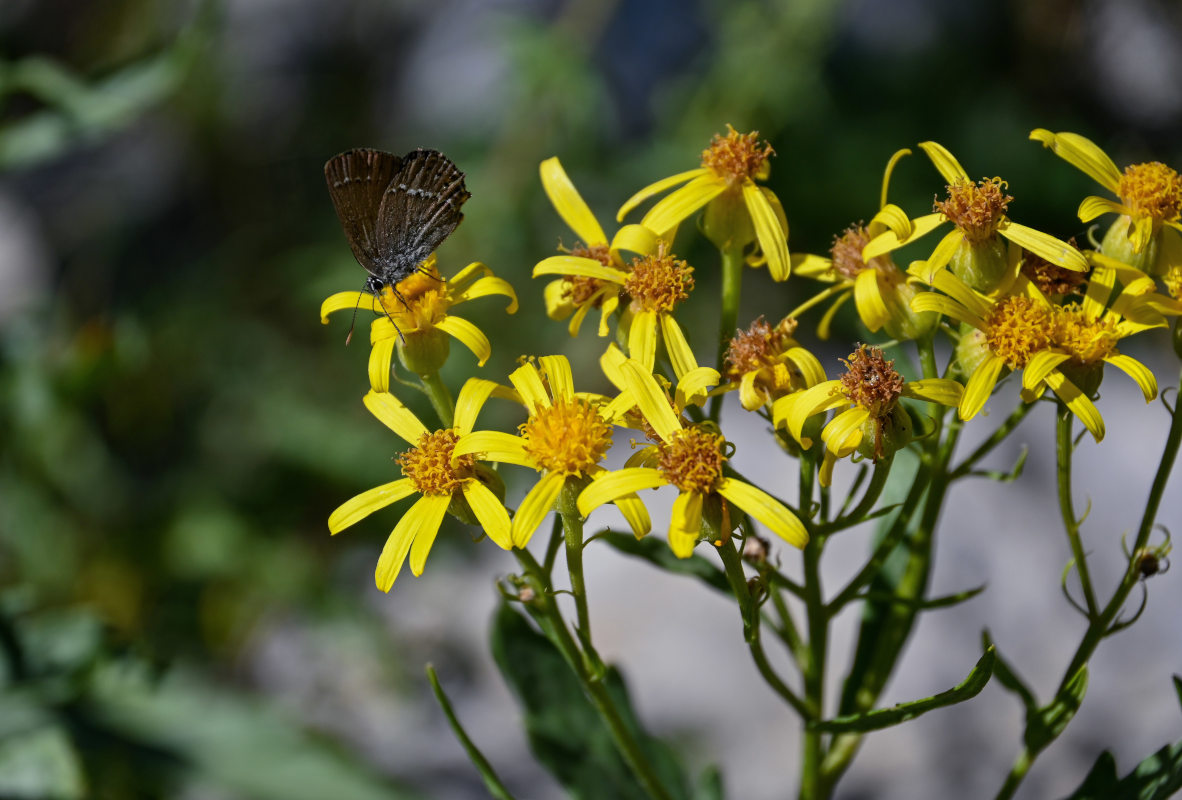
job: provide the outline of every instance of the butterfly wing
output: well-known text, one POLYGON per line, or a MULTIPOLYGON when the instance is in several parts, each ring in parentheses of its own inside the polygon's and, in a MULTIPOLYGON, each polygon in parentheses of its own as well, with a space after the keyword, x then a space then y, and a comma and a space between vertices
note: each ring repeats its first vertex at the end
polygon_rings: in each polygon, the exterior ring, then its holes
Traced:
POLYGON ((448 158, 438 151, 421 148, 406 155, 398 172, 386 187, 378 216, 378 252, 390 258, 390 266, 397 278, 403 277, 429 256, 454 230, 463 218, 460 208, 470 195, 465 186, 463 173, 448 158))
POLYGON ((404 168, 404 158, 388 153, 371 149, 354 149, 337 155, 325 164, 325 176, 331 198, 351 248, 359 263, 373 275, 381 272, 383 235, 379 216, 384 194, 394 178, 404 168))

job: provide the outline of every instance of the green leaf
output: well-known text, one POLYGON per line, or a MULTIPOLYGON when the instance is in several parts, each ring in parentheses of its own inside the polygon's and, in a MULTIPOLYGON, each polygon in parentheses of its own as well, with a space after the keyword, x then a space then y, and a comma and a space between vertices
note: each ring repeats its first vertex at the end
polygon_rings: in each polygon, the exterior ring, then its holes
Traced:
POLYGON ((1066 800, 1166 800, 1182 789, 1182 741, 1162 748, 1139 763, 1133 771, 1123 779, 1117 779, 1115 758, 1107 751, 1101 753, 1085 780, 1066 800))
POLYGON ((512 796, 504 786, 491 765, 466 733, 459 721, 439 681, 433 666, 429 664, 426 670, 433 692, 443 711, 455 735, 462 745, 473 764, 481 775, 490 794, 497 800, 513 800, 512 796))
POLYGON ((23 735, 0 738, 0 796, 7 798, 52 798, 56 800, 80 800, 85 796, 83 772, 78 758, 65 732, 56 726, 46 726, 27 731, 23 735))
POLYGON ((1041 708, 1027 708, 1026 725, 1024 736, 1024 744, 1029 751, 1037 753, 1043 749, 1062 732, 1078 710, 1086 693, 1088 684, 1088 671, 1085 663, 1064 687, 1052 702, 1041 708))
MULTIPOLYGON (((525 616, 502 602, 492 625, 492 651, 498 666, 523 707, 526 732, 534 755, 575 799, 595 800, 606 797, 622 800, 649 800, 616 748, 610 732, 584 693, 564 658, 546 637, 534 630, 525 616)), ((634 715, 622 677, 611 667, 603 678, 625 723, 638 741, 666 791, 674 798, 690 798, 688 783, 675 754, 662 742, 644 733, 634 715)))
POLYGON ((1002 656, 997 650, 987 629, 982 632, 982 642, 984 647, 994 647, 996 659, 994 666, 994 676, 1003 687, 1016 694, 1022 702, 1028 717, 1037 711, 1038 702, 1032 691, 1020 677, 1016 671, 1002 656))
POLYGON ((703 581, 709 586, 730 596, 730 587, 724 572, 702 556, 694 555, 686 559, 677 558, 672 552, 667 543, 659 538, 650 536, 637 540, 634 535, 616 532, 608 532, 598 537, 619 551, 642 559, 665 571, 697 578, 703 581))
POLYGON ((887 709, 879 709, 860 714, 844 716, 818 722, 808 726, 812 729, 827 733, 863 733, 889 727, 915 718, 929 711, 969 700, 977 695, 987 683, 992 673, 995 660, 994 649, 988 648, 963 682, 953 688, 928 698, 899 704, 887 709))
POLYGON ((715 765, 706 768, 699 777, 695 791, 693 795, 694 800, 725 800, 724 787, 721 773, 715 765))

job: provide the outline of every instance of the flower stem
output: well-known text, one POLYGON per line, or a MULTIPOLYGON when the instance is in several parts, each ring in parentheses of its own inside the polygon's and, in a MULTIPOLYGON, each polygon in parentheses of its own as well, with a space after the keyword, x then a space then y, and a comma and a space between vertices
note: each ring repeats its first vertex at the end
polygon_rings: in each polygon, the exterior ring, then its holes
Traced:
MULTIPOLYGON (((825 606, 820 576, 820 562, 825 540, 825 536, 814 529, 804 549, 803 557, 806 616, 808 628, 808 646, 803 663, 803 676, 805 703, 808 713, 804 717, 804 722, 817 721, 823 717, 829 617, 825 606)), ((825 783, 821 768, 825 754, 822 733, 809 728, 806 723, 802 736, 802 765, 800 795, 801 800, 817 800, 826 796, 825 783)), ((800 459, 799 503, 802 514, 807 517, 812 501, 815 482, 815 452, 805 451, 800 459)))
POLYGON ((1079 523, 1074 514, 1071 485, 1071 474, 1073 449, 1072 424, 1074 417, 1064 405, 1060 404, 1057 415, 1056 426, 1058 496, 1061 514, 1080 580, 1090 621, 1096 619, 1098 607, 1085 554, 1080 536, 1079 523))
POLYGON ((424 375, 420 375, 420 379, 443 428, 449 428, 453 426, 454 420, 454 402, 449 390, 440 377, 438 372, 433 372, 424 375))
POLYGON ((583 521, 578 515, 565 513, 559 515, 562 521, 565 542, 567 566, 571 583, 572 594, 575 600, 577 620, 576 634, 585 651, 589 653, 594 652, 591 647, 591 627, 584 579, 582 554, 583 546, 583 521))
MULTIPOLYGON (((718 343, 717 368, 721 373, 725 366, 726 354, 737 327, 743 272, 745 261, 742 248, 731 248, 721 249, 722 265, 721 310, 718 343)), ((710 408, 710 418, 716 422, 720 419, 723 395, 719 394, 712 398, 710 408)))

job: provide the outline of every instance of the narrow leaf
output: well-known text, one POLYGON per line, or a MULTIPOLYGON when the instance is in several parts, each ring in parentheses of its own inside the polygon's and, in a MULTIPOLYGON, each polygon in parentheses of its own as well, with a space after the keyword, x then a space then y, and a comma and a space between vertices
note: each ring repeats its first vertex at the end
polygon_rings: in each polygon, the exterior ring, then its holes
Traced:
POLYGON ((469 758, 482 777, 491 796, 497 800, 515 800, 501 782, 492 766, 466 733, 440 683, 433 665, 427 664, 426 671, 432 690, 451 727, 454 734, 464 748, 469 758))

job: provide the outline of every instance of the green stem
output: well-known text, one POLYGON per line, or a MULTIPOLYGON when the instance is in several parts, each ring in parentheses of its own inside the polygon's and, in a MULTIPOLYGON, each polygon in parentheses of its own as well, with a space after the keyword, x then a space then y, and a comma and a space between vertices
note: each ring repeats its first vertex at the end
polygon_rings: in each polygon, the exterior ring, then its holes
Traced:
POLYGON ((438 372, 434 372, 424 375, 420 375, 420 379, 443 428, 451 428, 454 423, 454 401, 447 387, 442 381, 438 372))
MULTIPOLYGON (((824 602, 820 574, 820 562, 825 540, 824 535, 814 531, 804 549, 803 558, 806 617, 808 629, 808 645, 803 671, 805 702, 809 712, 804 721, 816 721, 823 718, 829 617, 824 602)), ((802 733, 801 800, 818 800, 826 795, 821 767, 824 757, 824 742, 820 731, 811 730, 806 724, 802 733)), ((815 485, 815 455, 807 450, 800 460, 799 501, 802 513, 806 514, 811 504, 815 485)))
POLYGON ((584 580, 582 552, 583 548, 583 520, 575 514, 559 514, 562 521, 565 542, 567 566, 570 578, 572 593, 575 601, 577 620, 576 633, 586 653, 594 652, 591 647, 591 627, 584 580))
POLYGON ((1072 434, 1072 424, 1074 417, 1063 404, 1059 404, 1056 422, 1057 470, 1058 499, 1062 518, 1080 580, 1090 621, 1097 616, 1098 606, 1080 535, 1079 526, 1073 507, 1071 480, 1072 459, 1074 446, 1072 434))
POLYGON ((563 655, 584 688, 601 718, 607 726, 617 749, 646 793, 654 800, 672 800, 653 770, 639 743, 625 722, 604 682, 588 672, 578 647, 569 631, 553 596, 552 588, 540 565, 528 550, 514 548, 513 552, 527 572, 540 584, 539 602, 531 608, 544 617, 539 622, 545 634, 563 655))
POLYGON ((1033 403, 1021 403, 1007 418, 998 429, 956 467, 952 472, 952 478, 955 480, 968 475, 975 465, 1005 439, 1025 418, 1034 405, 1033 403))
POLYGON ((856 525, 863 521, 865 516, 873 509, 886 485, 893 459, 893 455, 875 462, 871 480, 861 500, 853 510, 839 518, 820 527, 820 531, 827 534, 836 532, 856 525))
POLYGON ((503 784, 491 764, 467 734, 457 716, 439 681, 433 665, 427 664, 426 671, 432 690, 446 717, 453 731, 481 776, 491 796, 496 800, 514 800, 513 796, 503 784))
MULTIPOLYGON (((725 366, 725 359, 730 342, 737 328, 743 272, 745 261, 742 248, 729 248, 721 250, 722 264, 721 310, 718 341, 717 368, 721 373, 725 366)), ((710 408, 710 418, 717 423, 720 418, 723 395, 719 394, 712 398, 710 408)))

